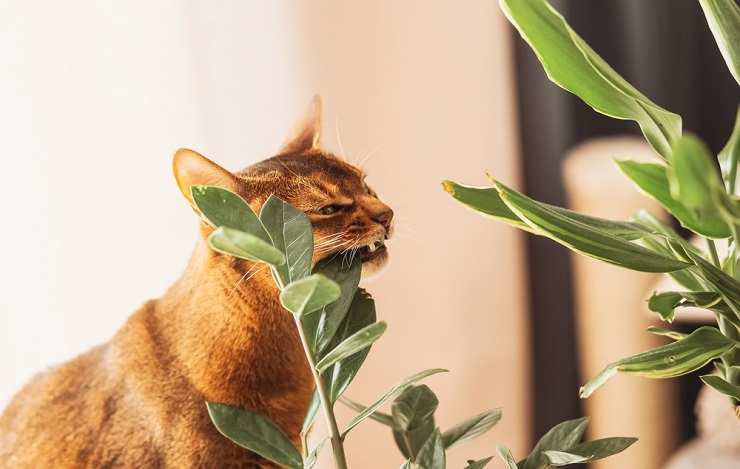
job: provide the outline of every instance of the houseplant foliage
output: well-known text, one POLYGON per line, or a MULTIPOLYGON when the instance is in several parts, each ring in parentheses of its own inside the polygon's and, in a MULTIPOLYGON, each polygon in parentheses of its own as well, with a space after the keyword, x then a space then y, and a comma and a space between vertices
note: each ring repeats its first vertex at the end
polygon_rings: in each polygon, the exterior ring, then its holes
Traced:
MULTIPOLYGON (((671 322, 680 306, 699 306, 715 313, 716 327, 700 327, 688 336, 652 327, 651 332, 667 336, 675 342, 609 364, 580 390, 581 397, 587 397, 617 372, 656 378, 679 376, 699 369, 711 361, 721 374, 701 377, 705 383, 729 397, 740 418, 740 250, 736 247, 740 225, 740 200, 738 196, 737 171, 740 154, 740 111, 727 145, 714 157, 698 137, 682 131, 681 118, 653 103, 620 76, 583 41, 545 0, 499 0, 503 11, 535 52, 551 80, 579 97, 598 112, 616 118, 636 121, 648 142, 663 159, 658 162, 617 161, 617 166, 639 190, 656 200, 685 228, 707 241, 706 251, 694 247, 666 224, 644 211, 637 212, 629 221, 615 221, 588 216, 533 200, 492 178, 492 187, 479 187, 444 181, 445 190, 465 206, 528 232, 548 237, 581 254, 621 267, 639 271, 666 273, 685 290, 655 293, 647 304, 663 320, 671 322), (727 243, 727 256, 718 256, 717 243, 727 243)), ((734 0, 699 0, 713 34, 732 74, 740 83, 740 9, 734 0)))
MULTIPOLYGON (((330 440, 337 469, 348 468, 343 445, 347 434, 363 420, 370 418, 390 427, 394 440, 405 460, 401 469, 444 469, 446 465, 446 450, 476 438, 496 425, 502 417, 501 409, 492 409, 468 418, 444 431, 435 423, 435 413, 439 403, 435 394, 425 385, 415 385, 421 379, 447 370, 432 369, 419 372, 401 381, 368 406, 358 404, 342 396, 365 360, 372 344, 381 337, 387 326, 384 321, 377 321, 374 303, 369 293, 358 287, 362 263, 350 254, 339 255, 320 262, 312 270, 310 264, 314 247, 311 223, 305 214, 274 196, 267 199, 258 215, 235 193, 214 186, 191 186, 193 199, 207 222, 216 229, 208 237, 210 247, 219 252, 268 265, 281 294, 281 304, 293 315, 316 386, 313 398, 304 421, 301 452, 280 428, 266 417, 243 408, 222 403, 207 402, 208 412, 214 424, 222 434, 236 443, 272 461, 292 469, 309 469, 315 465, 319 453, 330 440), (330 434, 309 451, 307 437, 320 408, 323 412, 330 434), (359 412, 341 431, 334 413, 334 405, 340 400, 359 412), (391 414, 380 412, 379 408, 391 400, 391 414)), ((600 459, 623 451, 636 440, 632 438, 608 438, 578 445, 587 422, 583 419, 557 425, 542 438, 531 455, 516 463, 505 446, 498 449, 510 467, 522 469, 554 467, 600 459)), ((492 456, 478 460, 468 460, 466 469, 481 469, 492 460, 492 456)))

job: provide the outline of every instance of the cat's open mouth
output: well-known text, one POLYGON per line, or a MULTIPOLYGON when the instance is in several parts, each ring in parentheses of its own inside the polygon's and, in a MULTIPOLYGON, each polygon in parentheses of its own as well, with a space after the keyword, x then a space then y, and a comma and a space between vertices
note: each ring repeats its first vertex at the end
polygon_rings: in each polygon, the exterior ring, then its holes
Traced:
POLYGON ((382 239, 370 243, 364 246, 359 250, 360 258, 363 263, 370 261, 380 256, 385 256, 387 249, 382 239))

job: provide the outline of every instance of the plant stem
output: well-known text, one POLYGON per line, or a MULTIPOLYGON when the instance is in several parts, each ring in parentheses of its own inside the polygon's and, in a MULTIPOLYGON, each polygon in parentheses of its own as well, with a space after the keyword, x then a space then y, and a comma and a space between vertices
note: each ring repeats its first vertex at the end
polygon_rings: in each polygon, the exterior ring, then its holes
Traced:
POLYGON ((337 423, 332 404, 327 391, 325 382, 316 368, 316 358, 307 339, 304 326, 300 318, 295 315, 295 320, 304 350, 313 374, 323 411, 325 415, 332 445, 336 469, 347 469, 346 457, 340 432, 337 423))
MULTIPOLYGON (((325 382, 316 368, 317 361, 307 337, 304 325, 298 315, 288 312, 293 315, 304 351, 312 372, 321 404, 326 420, 330 436, 336 469, 347 469, 346 455, 344 451, 343 442, 338 426, 331 401, 328 394, 325 382)), ((284 281, 279 273, 275 272, 273 276, 281 291, 285 291, 285 285, 284 281)), ((307 452, 306 447, 303 452, 307 452)))

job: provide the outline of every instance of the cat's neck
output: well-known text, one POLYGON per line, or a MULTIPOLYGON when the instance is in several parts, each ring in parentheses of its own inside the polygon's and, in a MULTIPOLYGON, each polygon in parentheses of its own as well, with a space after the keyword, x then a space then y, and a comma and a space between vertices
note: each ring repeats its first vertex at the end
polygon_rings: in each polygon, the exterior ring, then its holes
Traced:
POLYGON ((214 253, 201 240, 182 276, 157 303, 157 317, 166 329, 172 352, 186 376, 208 400, 249 406, 250 395, 262 394, 261 399, 278 396, 304 387, 305 381, 312 382, 310 371, 303 353, 293 315, 282 308, 279 299, 279 290, 273 281, 268 267, 214 253))

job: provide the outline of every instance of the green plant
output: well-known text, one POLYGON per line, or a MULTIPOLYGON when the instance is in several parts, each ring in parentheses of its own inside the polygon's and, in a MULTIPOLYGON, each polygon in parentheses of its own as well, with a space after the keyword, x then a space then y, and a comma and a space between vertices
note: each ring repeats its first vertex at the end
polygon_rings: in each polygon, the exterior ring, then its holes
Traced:
MULTIPOLYGON (((722 376, 701 376, 704 382, 730 398, 740 417, 740 251, 737 246, 740 224, 740 200, 738 196, 737 171, 740 154, 740 111, 729 141, 714 161, 706 147, 698 137, 682 132, 681 117, 657 106, 623 79, 586 44, 545 0, 499 0, 506 15, 534 50, 551 80, 579 97, 597 111, 611 117, 636 121, 648 142, 664 160, 658 163, 618 161, 617 166, 641 191, 655 199, 686 228, 707 240, 707 252, 697 249, 666 224, 644 211, 638 212, 627 222, 596 218, 535 201, 492 178, 493 187, 475 187, 444 180, 444 187, 457 201, 479 212, 534 234, 548 237, 581 254, 618 266, 639 271, 667 273, 686 290, 655 293, 647 305, 664 320, 671 323, 678 307, 697 306, 713 311, 718 327, 700 327, 688 336, 653 327, 650 331, 675 339, 673 343, 612 363, 580 389, 581 397, 587 397, 617 372, 659 378, 679 376, 699 369, 712 361, 722 376), (718 239, 728 244, 727 255, 721 259, 715 246, 718 239)), ((734 0, 699 0, 709 25, 732 74, 740 83, 740 9, 734 0)))
MULTIPOLYGON (((362 406, 342 396, 359 370, 372 345, 386 330, 386 322, 377 322, 373 299, 359 285, 361 262, 350 254, 335 256, 316 265, 312 270, 310 264, 314 247, 311 223, 305 214, 273 195, 264 203, 259 216, 236 194, 224 189, 208 186, 192 186, 193 200, 214 230, 208 237, 208 244, 216 251, 268 265, 281 292, 281 304, 293 314, 309 364, 312 368, 316 389, 304 421, 301 452, 277 425, 264 416, 242 408, 221 403, 207 402, 207 408, 212 420, 220 432, 236 443, 270 460, 293 469, 311 469, 327 441, 331 441, 336 469, 346 469, 347 465, 343 444, 348 433, 365 419, 371 418, 389 427, 396 443, 406 461, 401 468, 445 469, 446 465, 446 450, 475 438, 492 428, 501 419, 501 409, 492 409, 471 417, 443 432, 436 424, 434 415, 438 405, 438 398, 426 385, 413 385, 423 378, 447 370, 431 369, 416 373, 397 384, 370 406, 362 406), (323 411, 330 435, 309 451, 306 437, 317 416, 320 407, 323 411), (340 432, 333 407, 340 399, 359 412, 340 432), (391 414, 382 413, 377 409, 392 399, 391 414)), ((509 467, 532 468, 551 467, 603 458, 624 450, 636 440, 631 438, 610 438, 578 445, 587 422, 583 419, 558 425, 543 438, 529 457, 509 467)), ((467 469, 483 468, 493 458, 468 461, 467 469)), ((512 456, 504 447, 498 450, 512 456)))

